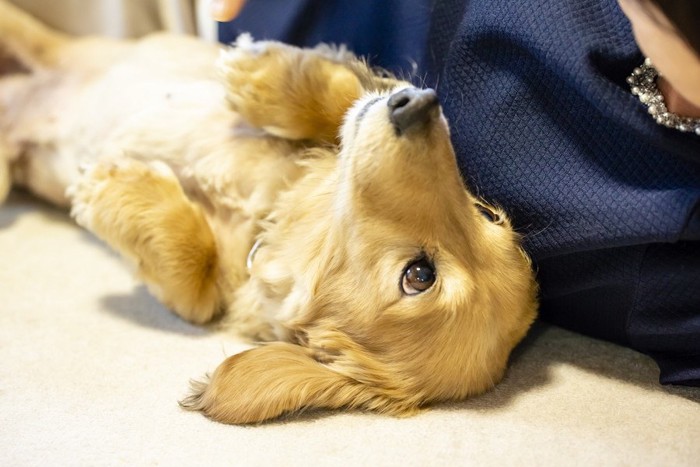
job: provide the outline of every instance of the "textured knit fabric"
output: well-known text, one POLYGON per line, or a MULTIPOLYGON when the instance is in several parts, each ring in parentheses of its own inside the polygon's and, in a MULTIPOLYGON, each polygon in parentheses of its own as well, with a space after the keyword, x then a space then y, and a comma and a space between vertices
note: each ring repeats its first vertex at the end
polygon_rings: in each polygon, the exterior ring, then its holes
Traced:
POLYGON ((625 79, 643 59, 634 41, 627 21, 614 0, 458 1, 438 2, 430 37, 429 58, 448 119, 452 122, 454 144, 465 179, 477 192, 507 208, 525 239, 525 246, 536 262, 541 289, 541 316, 551 322, 644 351, 657 359, 664 383, 700 384, 700 231, 698 227, 700 190, 700 137, 657 126, 630 91, 625 79), (453 12, 463 10, 460 22, 456 24, 453 12))
MULTIPOLYGON (((633 40, 628 22, 614 0, 445 0, 434 2, 423 22, 392 22, 384 41, 370 43, 369 56, 393 50, 405 50, 400 42, 416 31, 416 38, 422 38, 429 23, 427 42, 414 48, 411 59, 419 65, 418 76, 437 86, 446 116, 450 122, 456 152, 465 181, 477 194, 504 207, 511 215, 536 266, 541 287, 541 317, 556 324, 638 349, 653 356, 661 367, 661 382, 700 385, 700 137, 658 127, 630 91, 624 79, 644 60, 633 40)), ((328 2, 335 15, 294 20, 305 28, 285 27, 285 31, 296 30, 295 34, 267 32, 264 36, 284 39, 300 45, 325 40, 348 43, 355 51, 366 53, 364 39, 355 44, 353 34, 324 36, 321 32, 332 30, 339 15, 347 21, 334 30, 363 31, 368 27, 382 37, 377 21, 391 16, 391 2, 359 15, 354 3, 328 2)), ((397 64, 396 55, 380 64, 392 68, 397 64)), ((238 29, 253 29, 254 24, 246 25, 242 17, 238 29)))

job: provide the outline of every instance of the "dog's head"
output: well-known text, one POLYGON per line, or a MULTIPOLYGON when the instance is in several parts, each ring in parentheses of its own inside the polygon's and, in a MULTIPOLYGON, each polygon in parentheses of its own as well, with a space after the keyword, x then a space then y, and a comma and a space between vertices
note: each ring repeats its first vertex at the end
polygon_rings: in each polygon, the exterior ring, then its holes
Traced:
POLYGON ((450 141, 448 127, 433 91, 402 86, 385 93, 372 93, 357 101, 345 118, 339 157, 315 160, 316 167, 281 202, 278 216, 256 259, 251 280, 256 294, 277 306, 275 319, 281 322, 289 343, 270 344, 232 357, 217 369, 209 386, 195 402, 212 417, 228 422, 255 422, 307 407, 357 407, 393 413, 407 413, 431 401, 454 400, 483 392, 501 380, 511 350, 522 339, 536 314, 536 288, 529 261, 503 212, 480 201, 464 188, 450 141))

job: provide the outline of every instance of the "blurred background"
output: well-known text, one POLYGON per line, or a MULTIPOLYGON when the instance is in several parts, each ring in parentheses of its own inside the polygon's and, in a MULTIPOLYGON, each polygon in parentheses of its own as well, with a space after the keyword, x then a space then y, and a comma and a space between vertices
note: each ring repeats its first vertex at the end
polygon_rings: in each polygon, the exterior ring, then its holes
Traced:
POLYGON ((53 27, 68 32, 81 35, 92 34, 102 34, 114 37, 138 37, 153 31, 160 30, 198 35, 206 40, 217 41, 216 24, 210 17, 208 0, 23 0, 9 0, 53 27))

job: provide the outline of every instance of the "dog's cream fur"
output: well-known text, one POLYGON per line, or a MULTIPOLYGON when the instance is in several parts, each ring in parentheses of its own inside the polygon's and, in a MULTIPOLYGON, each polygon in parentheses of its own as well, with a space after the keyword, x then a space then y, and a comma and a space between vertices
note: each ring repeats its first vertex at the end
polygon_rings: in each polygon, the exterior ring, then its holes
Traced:
POLYGON ((197 384, 183 405, 226 423, 254 423, 308 407, 369 409, 394 414, 410 414, 429 402, 460 399, 486 391, 502 378, 511 349, 521 340, 536 315, 536 287, 530 265, 504 213, 498 223, 479 213, 486 207, 463 187, 445 120, 437 111, 421 129, 399 135, 390 121, 386 98, 411 84, 371 72, 364 63, 343 50, 324 47, 308 50, 244 38, 226 50, 188 38, 157 34, 135 42, 70 38, 49 30, 6 3, 0 1, 0 195, 5 196, 12 182, 58 204, 69 205, 76 220, 130 260, 153 294, 184 319, 203 324, 224 313, 226 324, 253 339, 274 341, 226 359, 206 383, 197 384), (436 283, 425 292, 408 296, 400 286, 407 266, 423 256, 435 267, 436 283), (256 238, 261 241, 248 269, 245 262, 256 238))

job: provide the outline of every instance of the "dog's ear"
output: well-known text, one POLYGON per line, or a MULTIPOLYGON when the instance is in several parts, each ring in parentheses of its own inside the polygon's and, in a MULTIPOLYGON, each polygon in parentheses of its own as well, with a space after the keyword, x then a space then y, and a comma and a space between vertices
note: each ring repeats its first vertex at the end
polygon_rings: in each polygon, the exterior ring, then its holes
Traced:
POLYGON ((287 343, 273 343, 229 357, 217 368, 208 383, 194 383, 193 394, 180 403, 184 408, 201 411, 216 421, 235 424, 247 424, 260 422, 307 408, 362 408, 399 414, 412 412, 411 408, 389 398, 378 389, 366 385, 335 372, 312 358, 311 352, 304 347, 287 343))

